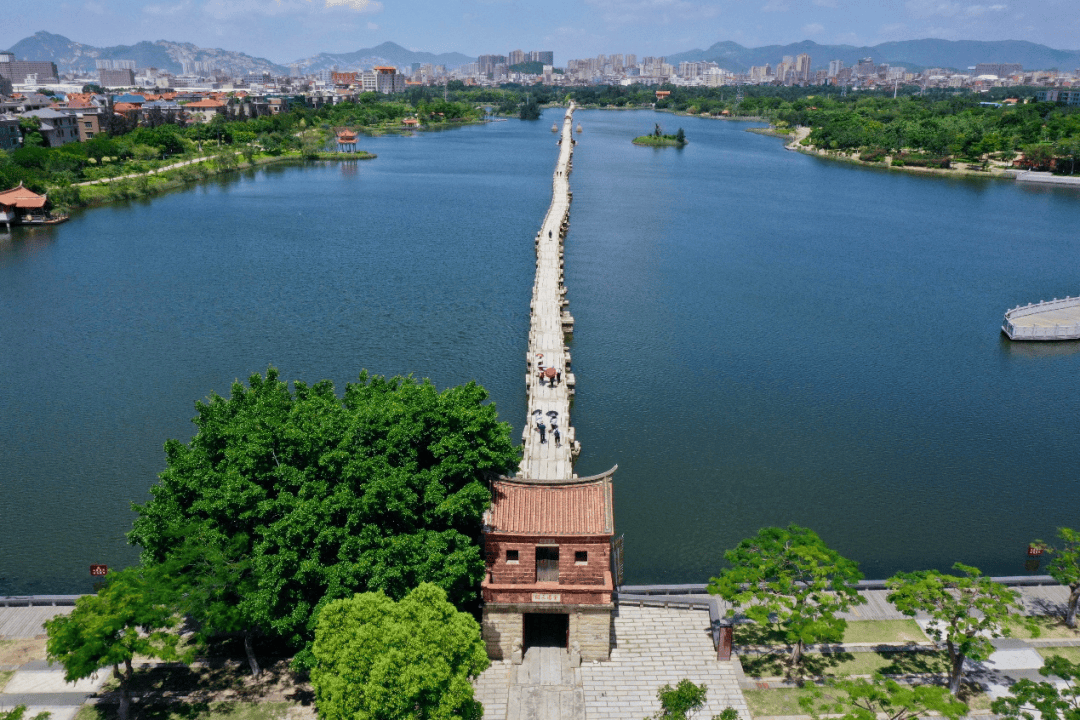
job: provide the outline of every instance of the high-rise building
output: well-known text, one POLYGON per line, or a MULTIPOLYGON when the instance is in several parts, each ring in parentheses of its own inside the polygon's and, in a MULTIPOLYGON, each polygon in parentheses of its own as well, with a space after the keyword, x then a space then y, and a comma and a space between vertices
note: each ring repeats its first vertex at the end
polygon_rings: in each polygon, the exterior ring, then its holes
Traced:
POLYGON ((807 83, 811 80, 811 55, 804 53, 798 55, 795 59, 794 67, 796 78, 798 82, 807 83))
POLYGON ((0 76, 9 80, 14 84, 24 83, 28 76, 36 76, 36 83, 59 82, 59 75, 55 63, 44 61, 34 61, 16 60, 14 54, 9 52, 0 52, 0 76))
POLYGON ((134 70, 130 69, 98 69, 99 84, 103 87, 107 88, 114 87, 129 87, 135 85, 134 70))
POLYGON ((507 65, 512 66, 525 62, 525 53, 521 50, 512 50, 507 57, 507 65))
POLYGON ((494 73, 496 65, 507 65, 507 57, 503 55, 482 55, 478 58, 479 72, 482 74, 490 74, 494 73))
POLYGON ((1023 67, 1021 64, 1007 63, 978 63, 975 67, 974 73, 976 76, 983 75, 993 75, 1000 78, 1023 72, 1023 67))
POLYGON ((861 77, 869 77, 877 74, 877 69, 871 57, 867 57, 860 60, 854 69, 854 75, 861 77))
POLYGON ((836 77, 843 68, 844 68, 844 64, 842 60, 832 60, 829 64, 828 73, 827 77, 832 78, 836 77))

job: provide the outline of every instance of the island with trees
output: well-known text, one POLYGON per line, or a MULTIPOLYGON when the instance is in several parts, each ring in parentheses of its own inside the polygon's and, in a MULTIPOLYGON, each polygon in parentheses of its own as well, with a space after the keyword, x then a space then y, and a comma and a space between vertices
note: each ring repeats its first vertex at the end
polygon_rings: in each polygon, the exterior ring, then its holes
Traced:
POLYGON ((679 128, 675 135, 663 134, 661 126, 657 123, 652 134, 637 137, 632 141, 634 145, 656 147, 683 147, 688 143, 683 128, 679 128))

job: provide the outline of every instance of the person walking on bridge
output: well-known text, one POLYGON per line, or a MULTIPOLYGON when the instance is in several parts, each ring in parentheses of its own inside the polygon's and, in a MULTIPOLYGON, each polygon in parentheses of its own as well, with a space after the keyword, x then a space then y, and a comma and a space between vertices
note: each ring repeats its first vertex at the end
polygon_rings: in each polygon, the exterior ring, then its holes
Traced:
POLYGON ((537 428, 540 434, 540 443, 545 445, 546 441, 546 425, 541 418, 537 423, 537 428))
POLYGON ((558 427, 553 427, 552 432, 554 440, 555 447, 560 447, 561 436, 558 427))

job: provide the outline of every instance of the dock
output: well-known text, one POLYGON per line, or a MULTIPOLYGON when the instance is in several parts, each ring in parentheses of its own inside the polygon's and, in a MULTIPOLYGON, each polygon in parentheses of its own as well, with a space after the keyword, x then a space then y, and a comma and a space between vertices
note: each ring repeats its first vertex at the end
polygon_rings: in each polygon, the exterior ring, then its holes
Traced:
POLYGON ((1002 330, 1012 341, 1055 341, 1080 339, 1080 297, 1066 297, 1013 308, 1005 313, 1002 330))
POLYGON ((568 313, 563 271, 563 243, 568 227, 571 193, 569 183, 573 155, 572 118, 575 105, 571 103, 565 114, 559 134, 559 153, 553 176, 552 201, 535 240, 536 270, 531 303, 531 315, 526 367, 527 417, 522 436, 523 456, 518 477, 538 480, 564 480, 573 478, 573 462, 580 450, 570 418, 570 403, 576 380, 571 368, 571 356, 565 343, 566 335, 573 333, 573 317, 568 313), (546 442, 542 442, 537 425, 541 420, 546 427, 546 442), (555 444, 553 428, 557 428, 561 437, 559 444, 555 444))

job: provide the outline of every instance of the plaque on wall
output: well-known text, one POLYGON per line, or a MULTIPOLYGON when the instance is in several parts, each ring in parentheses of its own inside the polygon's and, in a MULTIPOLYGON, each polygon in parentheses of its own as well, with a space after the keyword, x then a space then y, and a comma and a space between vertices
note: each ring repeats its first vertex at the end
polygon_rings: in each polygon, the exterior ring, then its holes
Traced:
POLYGON ((561 600, 561 594, 557 593, 532 593, 532 602, 542 602, 559 603, 561 600))

